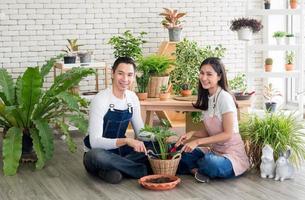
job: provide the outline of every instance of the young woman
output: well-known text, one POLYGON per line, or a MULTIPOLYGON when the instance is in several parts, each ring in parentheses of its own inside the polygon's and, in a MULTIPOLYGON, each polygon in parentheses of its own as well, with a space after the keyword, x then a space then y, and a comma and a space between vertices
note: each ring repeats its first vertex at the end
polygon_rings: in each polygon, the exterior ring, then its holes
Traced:
POLYGON ((184 153, 180 162, 178 172, 184 174, 190 173, 195 175, 196 180, 200 182, 208 182, 210 178, 229 178, 243 174, 249 168, 249 161, 245 151, 244 144, 239 133, 237 113, 237 105, 234 99, 228 90, 226 74, 224 66, 219 58, 210 57, 204 60, 201 65, 200 70, 197 102, 193 106, 204 111, 202 114, 205 129, 200 131, 191 131, 181 136, 178 140, 175 146, 183 145, 182 150, 184 153), (195 140, 189 141, 192 136, 198 137, 195 140), (206 147, 198 147, 202 145, 206 147))
POLYGON ((140 130, 144 125, 141 117, 140 104, 136 94, 128 89, 134 80, 136 66, 133 60, 127 57, 122 57, 115 60, 112 70, 112 88, 104 90, 98 93, 91 102, 89 116, 89 126, 88 130, 89 134, 84 140, 85 146, 85 152, 83 160, 85 168, 89 173, 97 175, 105 181, 113 184, 118 183, 122 180, 123 175, 134 178, 139 178, 147 174, 147 166, 146 168, 147 159, 145 155, 146 148, 143 142, 135 139, 125 137, 126 130, 130 121, 137 136, 140 130))

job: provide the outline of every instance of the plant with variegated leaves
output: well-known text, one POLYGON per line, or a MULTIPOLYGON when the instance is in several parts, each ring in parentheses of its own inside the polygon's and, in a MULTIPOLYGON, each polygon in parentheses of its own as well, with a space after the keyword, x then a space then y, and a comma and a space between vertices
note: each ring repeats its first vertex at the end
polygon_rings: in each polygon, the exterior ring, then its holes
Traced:
POLYGON ((164 10, 165 11, 161 13, 158 15, 164 16, 164 18, 161 23, 164 27, 168 29, 177 28, 182 28, 182 25, 180 20, 178 20, 186 15, 187 14, 183 12, 179 13, 176 9, 163 8, 164 10))
POLYGON ((79 128, 80 132, 86 133, 87 127, 87 121, 85 117, 86 114, 81 110, 88 105, 79 95, 70 94, 68 90, 79 83, 82 78, 94 73, 93 69, 80 67, 74 68, 56 77, 52 86, 44 91, 43 86, 45 76, 49 73, 57 59, 63 56, 59 56, 49 60, 46 64, 41 67, 28 67, 24 73, 17 78, 16 83, 4 67, 0 69, 0 127, 4 129, 4 134, 2 150, 3 158, 3 170, 5 175, 12 175, 16 174, 22 154, 23 137, 26 135, 30 137, 32 141, 34 150, 37 156, 36 169, 42 169, 47 161, 52 158, 54 149, 54 142, 52 125, 57 124, 67 138, 65 140, 71 152, 75 151, 76 146, 71 137, 68 128, 70 123, 79 128))

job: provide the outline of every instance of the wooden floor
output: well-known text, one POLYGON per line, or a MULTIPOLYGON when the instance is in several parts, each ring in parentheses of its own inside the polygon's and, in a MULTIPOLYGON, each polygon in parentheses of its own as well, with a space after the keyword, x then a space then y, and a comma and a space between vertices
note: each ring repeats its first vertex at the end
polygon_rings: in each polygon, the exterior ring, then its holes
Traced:
MULTIPOLYGON (((169 191, 159 192, 146 190, 138 185, 137 180, 124 179, 122 183, 118 185, 111 185, 87 174, 82 165, 82 147, 80 135, 75 138, 79 146, 78 150, 75 154, 69 153, 65 145, 62 140, 57 139, 54 157, 43 170, 34 170, 33 164, 24 164, 20 167, 17 176, 5 177, 0 171, 0 200, 98 200, 117 199, 121 200, 130 199, 136 200, 137 199, 157 200, 162 199, 166 200, 205 199, 217 200, 228 199, 245 199, 249 200, 256 199, 264 199, 269 200, 274 199, 278 200, 285 199, 290 200, 305 199, 305 166, 297 172, 294 179, 281 182, 270 180, 261 179, 258 175, 254 174, 248 173, 239 178, 228 180, 213 180, 207 184, 197 184, 191 176, 181 176, 182 180, 181 184, 176 188, 169 191)), ((2 170, 2 162, 0 166, 2 170)))

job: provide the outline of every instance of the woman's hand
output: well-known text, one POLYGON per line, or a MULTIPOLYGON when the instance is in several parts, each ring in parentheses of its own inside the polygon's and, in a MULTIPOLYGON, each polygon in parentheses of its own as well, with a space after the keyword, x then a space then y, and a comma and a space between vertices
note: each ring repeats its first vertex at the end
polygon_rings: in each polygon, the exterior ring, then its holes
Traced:
POLYGON ((177 142, 176 141, 175 147, 177 147, 184 144, 184 142, 185 142, 191 138, 193 134, 193 131, 186 133, 181 136, 180 137, 177 142))
POLYGON ((140 152, 145 152, 143 153, 147 154, 147 151, 145 146, 143 142, 143 141, 136 140, 131 138, 126 138, 126 142, 128 146, 132 147, 135 150, 133 151, 140 152))
POLYGON ((183 152, 189 152, 187 153, 191 152, 198 146, 197 141, 198 140, 194 140, 185 144, 184 145, 181 150, 183 152))

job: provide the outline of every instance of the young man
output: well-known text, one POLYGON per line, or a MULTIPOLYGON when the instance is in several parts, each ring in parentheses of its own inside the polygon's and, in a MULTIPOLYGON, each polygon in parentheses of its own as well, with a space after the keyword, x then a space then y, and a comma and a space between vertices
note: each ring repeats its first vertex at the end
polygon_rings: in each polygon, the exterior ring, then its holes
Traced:
POLYGON ((147 165, 146 148, 143 141, 125 137, 126 130, 128 126, 129 122, 131 122, 135 133, 138 137, 140 130, 144 125, 141 116, 139 99, 134 92, 127 90, 134 80, 136 65, 132 59, 127 57, 119 57, 114 63, 112 70, 112 87, 98 93, 91 102, 89 116, 89 133, 84 140, 86 151, 83 160, 85 168, 89 173, 97 175, 105 181, 114 184, 119 183, 122 179, 123 175, 134 178, 138 178, 147 175, 147 165))

